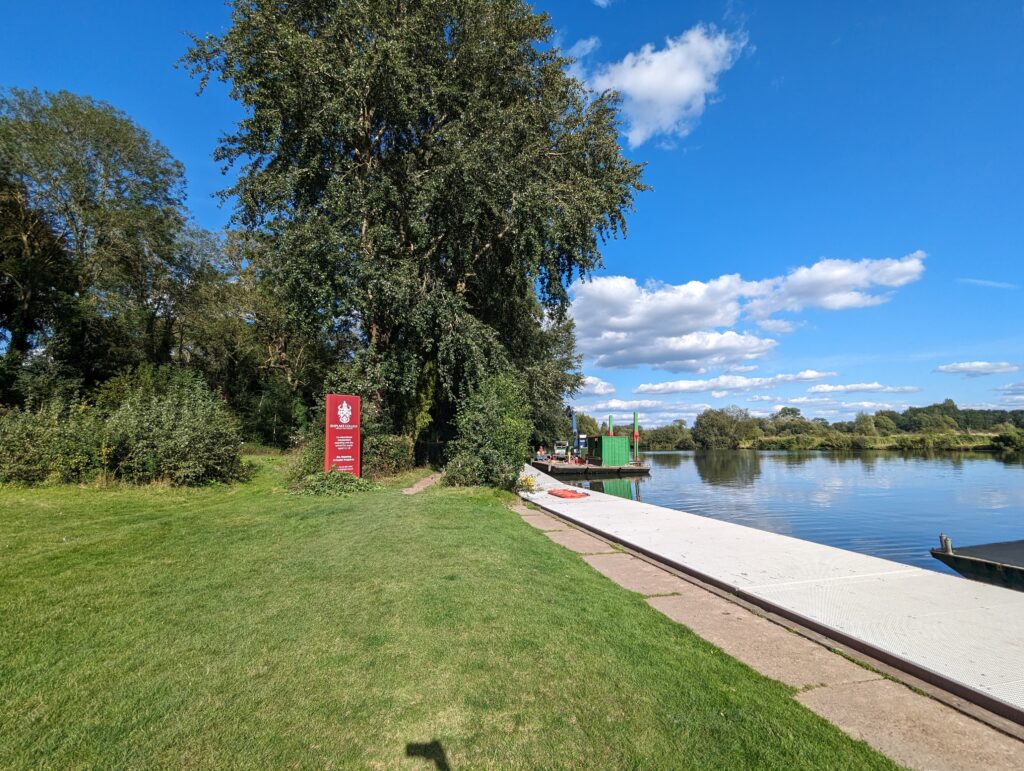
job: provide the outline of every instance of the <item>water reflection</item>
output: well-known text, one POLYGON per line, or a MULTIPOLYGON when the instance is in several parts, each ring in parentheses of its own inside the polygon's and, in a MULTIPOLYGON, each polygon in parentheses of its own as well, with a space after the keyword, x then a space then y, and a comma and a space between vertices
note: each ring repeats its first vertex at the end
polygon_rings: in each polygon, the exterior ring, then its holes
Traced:
POLYGON ((678 468, 685 461, 689 461, 692 457, 692 453, 682 452, 650 452, 643 454, 643 459, 649 462, 653 467, 664 468, 678 468))
POLYGON ((694 460, 698 474, 704 483, 713 485, 746 486, 752 485, 761 475, 761 455, 757 451, 711 451, 699 452, 694 455, 694 460))
POLYGON ((643 501, 640 486, 647 478, 646 477, 621 477, 604 479, 584 480, 574 480, 574 484, 578 486, 629 500, 643 501))

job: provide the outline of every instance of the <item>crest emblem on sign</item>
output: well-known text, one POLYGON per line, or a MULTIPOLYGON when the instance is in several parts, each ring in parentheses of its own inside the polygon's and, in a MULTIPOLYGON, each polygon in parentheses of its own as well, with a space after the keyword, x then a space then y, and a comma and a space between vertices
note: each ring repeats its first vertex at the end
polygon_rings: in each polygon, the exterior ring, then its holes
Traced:
POLYGON ((348 405, 347 401, 343 401, 337 410, 338 418, 340 423, 345 424, 349 424, 352 414, 352 408, 348 405))

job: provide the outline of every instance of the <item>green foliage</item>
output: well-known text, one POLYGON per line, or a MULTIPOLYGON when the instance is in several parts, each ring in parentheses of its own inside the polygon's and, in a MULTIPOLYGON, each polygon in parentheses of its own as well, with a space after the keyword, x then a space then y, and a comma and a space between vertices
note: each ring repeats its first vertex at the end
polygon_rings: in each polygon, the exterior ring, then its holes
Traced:
POLYGON ((392 476, 411 469, 415 466, 414 443, 410 437, 383 434, 365 436, 362 441, 362 474, 375 478, 392 476))
POLYGON ((0 483, 36 484, 46 482, 81 482, 90 480, 100 473, 102 423, 87 405, 53 400, 40 405, 36 410, 15 408, 0 415, 0 483))
POLYGON ((993 446, 1000 452, 1008 454, 1024 453, 1024 432, 1011 426, 1002 426, 1000 432, 992 440, 993 446))
POLYGON ((197 485, 215 481, 224 482, 240 478, 243 471, 239 452, 242 439, 237 420, 197 375, 177 368, 142 368, 135 373, 110 381, 100 400, 101 409, 116 404, 106 421, 103 437, 103 459, 105 467, 118 479, 138 483, 164 481, 177 485, 197 485), (117 393, 118 383, 124 383, 124 391, 117 393))
POLYGON ((643 448, 650 450, 694 450, 696 445, 691 433, 687 428, 684 420, 677 420, 669 425, 652 429, 641 429, 641 444, 643 448))
POLYGON ((876 413, 874 417, 874 422, 875 428, 879 435, 884 436, 890 436, 897 433, 898 429, 895 422, 887 415, 880 413, 876 413))
POLYGON ((692 437, 697 449, 704 450, 737 449, 742 442, 757 440, 762 432, 755 420, 751 418, 747 411, 733 406, 723 409, 706 410, 697 417, 692 432, 692 437))
POLYGON ((369 479, 357 477, 349 473, 334 471, 327 473, 322 472, 323 461, 321 457, 321 469, 316 473, 310 474, 300 479, 290 487, 289 494, 319 497, 345 496, 350 494, 368 492, 379 489, 379 486, 369 479))
POLYGON ((449 439, 459 398, 498 371, 525 373, 527 415, 541 434, 563 433, 562 399, 580 384, 570 328, 565 326, 569 283, 600 266, 600 242, 623 232, 634 194, 643 189, 640 166, 625 159, 619 144, 617 98, 612 94, 593 95, 567 73, 546 18, 521 0, 446 0, 400 5, 380 0, 362 3, 278 2, 234 2, 232 25, 224 35, 197 39, 185 62, 196 76, 226 80, 247 115, 217 150, 219 160, 244 164, 232 193, 240 201, 236 219, 270 247, 257 255, 257 267, 278 288, 290 321, 307 329, 326 329, 358 317, 361 339, 350 364, 370 390, 359 392, 380 408, 386 433, 449 439))
POLYGON ((511 375, 503 374, 487 379, 463 400, 456 421, 458 438, 450 444, 447 472, 445 476, 447 483, 457 485, 488 484, 508 489, 515 486, 524 462, 530 457, 529 440, 533 429, 527 417, 528 411, 523 385, 511 375))
POLYGON ((240 479, 244 472, 239 453, 241 439, 235 418, 197 375, 179 369, 144 367, 111 380, 98 396, 96 406, 52 400, 34 410, 14 408, 0 417, 0 445, 6 449, 0 463, 0 481, 32 484, 46 481, 69 482, 84 481, 102 475, 131 483, 164 482, 181 486, 240 479))
MULTIPOLYGON (((173 330, 192 267, 177 241, 185 223, 183 168, 162 145, 109 104, 63 92, 50 94, 14 89, 0 94, 0 177, 2 233, 0 258, 14 283, 23 288, 14 298, 15 311, 0 310, 0 320, 17 352, 31 345, 73 370, 88 387, 128 365, 169 361, 174 343, 173 330), (37 295, 30 291, 38 285, 44 291, 37 295)), ((10 305, 7 280, 0 284, 0 306, 10 305)))
POLYGON ((877 436, 879 433, 876 426, 875 419, 870 415, 860 411, 856 416, 854 422, 854 433, 864 436, 877 436))
POLYGON ((589 436, 597 436, 600 432, 600 427, 594 417, 580 412, 577 412, 577 428, 580 433, 589 436))

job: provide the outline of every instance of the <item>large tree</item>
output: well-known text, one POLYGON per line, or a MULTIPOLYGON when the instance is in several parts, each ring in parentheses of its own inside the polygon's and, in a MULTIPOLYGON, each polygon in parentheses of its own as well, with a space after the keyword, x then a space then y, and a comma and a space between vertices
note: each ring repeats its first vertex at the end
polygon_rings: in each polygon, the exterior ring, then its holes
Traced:
POLYGON ((352 374, 398 432, 449 425, 459 396, 492 372, 538 364, 571 367, 539 389, 560 397, 579 385, 574 356, 565 352, 567 284, 600 265, 600 242, 624 229, 624 215, 640 185, 641 167, 624 159, 618 143, 616 96, 591 94, 566 72, 567 61, 554 49, 549 21, 521 0, 293 0, 240 0, 234 4, 232 27, 224 35, 198 38, 186 59, 194 74, 226 81, 247 115, 216 151, 222 161, 242 164, 237 185, 226 192, 238 198, 237 220, 271 245, 261 268, 283 294, 295 321, 319 329, 353 322, 363 339, 352 374))
MULTIPOLYGON (((4 198, 3 233, 7 284, 21 284, 41 278, 35 271, 60 265, 62 289, 73 302, 66 303, 57 319, 39 317, 30 323, 22 318, 10 332, 12 348, 20 346, 18 335, 46 333, 45 355, 77 372, 85 385, 98 382, 126 365, 167 361, 171 357, 177 304, 187 287, 190 264, 180 242, 185 220, 183 168, 168 151, 122 113, 105 103, 65 92, 49 94, 13 89, 0 95, 0 175, 4 198), (74 285, 66 286, 68 262, 74 285), (21 244, 17 257, 12 244, 21 244)), ((56 277, 47 283, 49 291, 57 288, 56 277)))

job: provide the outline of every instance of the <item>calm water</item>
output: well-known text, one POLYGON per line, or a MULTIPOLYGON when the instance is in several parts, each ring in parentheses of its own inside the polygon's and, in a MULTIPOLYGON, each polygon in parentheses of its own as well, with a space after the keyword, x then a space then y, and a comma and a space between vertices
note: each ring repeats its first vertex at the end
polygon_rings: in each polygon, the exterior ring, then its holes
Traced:
POLYGON ((652 466, 650 478, 581 483, 610 493, 668 507, 943 572, 953 572, 931 557, 928 550, 937 545, 940 531, 951 535, 954 546, 1024 539, 1024 463, 1003 461, 985 454, 963 454, 920 457, 878 452, 845 454, 827 453, 776 453, 745 451, 646 453, 641 457, 652 466))

